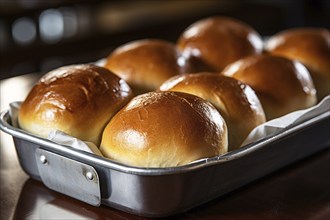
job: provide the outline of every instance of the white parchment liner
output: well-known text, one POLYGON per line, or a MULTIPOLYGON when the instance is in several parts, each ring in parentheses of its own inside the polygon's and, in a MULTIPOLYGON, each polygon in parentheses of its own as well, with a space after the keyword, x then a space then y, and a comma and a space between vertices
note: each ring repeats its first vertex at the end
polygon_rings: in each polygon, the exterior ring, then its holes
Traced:
POLYGON ((254 142, 263 138, 268 137, 274 134, 285 130, 302 123, 306 121, 330 110, 330 95, 329 95, 316 105, 307 109, 299 110, 269 121, 258 126, 252 130, 243 143, 242 146, 254 142))

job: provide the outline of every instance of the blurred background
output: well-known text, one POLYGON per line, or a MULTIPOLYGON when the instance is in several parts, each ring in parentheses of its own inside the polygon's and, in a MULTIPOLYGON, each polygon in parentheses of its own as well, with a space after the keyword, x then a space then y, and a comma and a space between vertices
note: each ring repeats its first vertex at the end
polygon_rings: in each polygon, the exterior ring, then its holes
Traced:
POLYGON ((330 27, 330 0, 324 0, 232 0, 174 0, 170 1, 156 0, 113 1, 97 0, 59 0, 55 1, 35 0, 0 0, 0 80, 33 72, 45 72, 63 65, 95 61, 108 55, 115 47, 132 40, 144 38, 160 38, 175 42, 182 31, 196 20, 213 15, 223 15, 235 17, 251 25, 263 36, 269 36, 281 30, 293 27, 311 26, 316 27, 330 27))

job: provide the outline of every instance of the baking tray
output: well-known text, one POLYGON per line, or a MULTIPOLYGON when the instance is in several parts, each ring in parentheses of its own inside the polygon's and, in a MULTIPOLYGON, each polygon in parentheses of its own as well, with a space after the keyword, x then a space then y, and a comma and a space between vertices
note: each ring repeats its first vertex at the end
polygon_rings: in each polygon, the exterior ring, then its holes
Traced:
POLYGON ((241 187, 277 170, 324 149, 330 147, 330 111, 327 111, 290 128, 221 156, 203 159, 184 166, 165 168, 141 168, 124 165, 96 155, 52 142, 48 140, 33 135, 11 125, 11 117, 8 110, 1 113, 0 118, 0 130, 12 135, 21 167, 32 178, 41 181, 49 188, 95 206, 104 205, 137 215, 148 217, 164 217, 181 213, 241 187))

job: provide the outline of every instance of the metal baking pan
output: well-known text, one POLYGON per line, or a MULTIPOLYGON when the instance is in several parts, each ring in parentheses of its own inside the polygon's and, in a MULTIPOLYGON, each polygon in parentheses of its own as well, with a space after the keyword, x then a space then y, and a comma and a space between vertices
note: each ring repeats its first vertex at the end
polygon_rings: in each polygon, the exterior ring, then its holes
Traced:
POLYGON ((247 145, 239 149, 218 157, 203 159, 183 166, 168 168, 142 168, 127 166, 90 153, 54 143, 48 140, 30 134, 22 130, 12 126, 9 111, 3 111, 0 116, 0 129, 13 137, 20 164, 25 172, 31 177, 42 182, 49 188, 95 206, 103 205, 112 207, 127 212, 146 217, 164 217, 181 213, 234 190, 323 149, 330 147, 330 111, 325 112, 281 132, 247 145))

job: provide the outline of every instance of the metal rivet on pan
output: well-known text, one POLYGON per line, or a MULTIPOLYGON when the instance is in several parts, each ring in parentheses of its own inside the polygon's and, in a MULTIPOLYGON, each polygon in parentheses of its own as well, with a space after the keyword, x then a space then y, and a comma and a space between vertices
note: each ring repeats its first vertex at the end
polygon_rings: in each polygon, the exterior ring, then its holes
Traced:
POLYGON ((47 164, 48 162, 48 161, 45 155, 41 155, 40 158, 40 162, 41 160, 42 164, 47 164))
POLYGON ((93 180, 94 178, 94 176, 92 172, 88 171, 86 174, 86 178, 89 180, 93 180))

